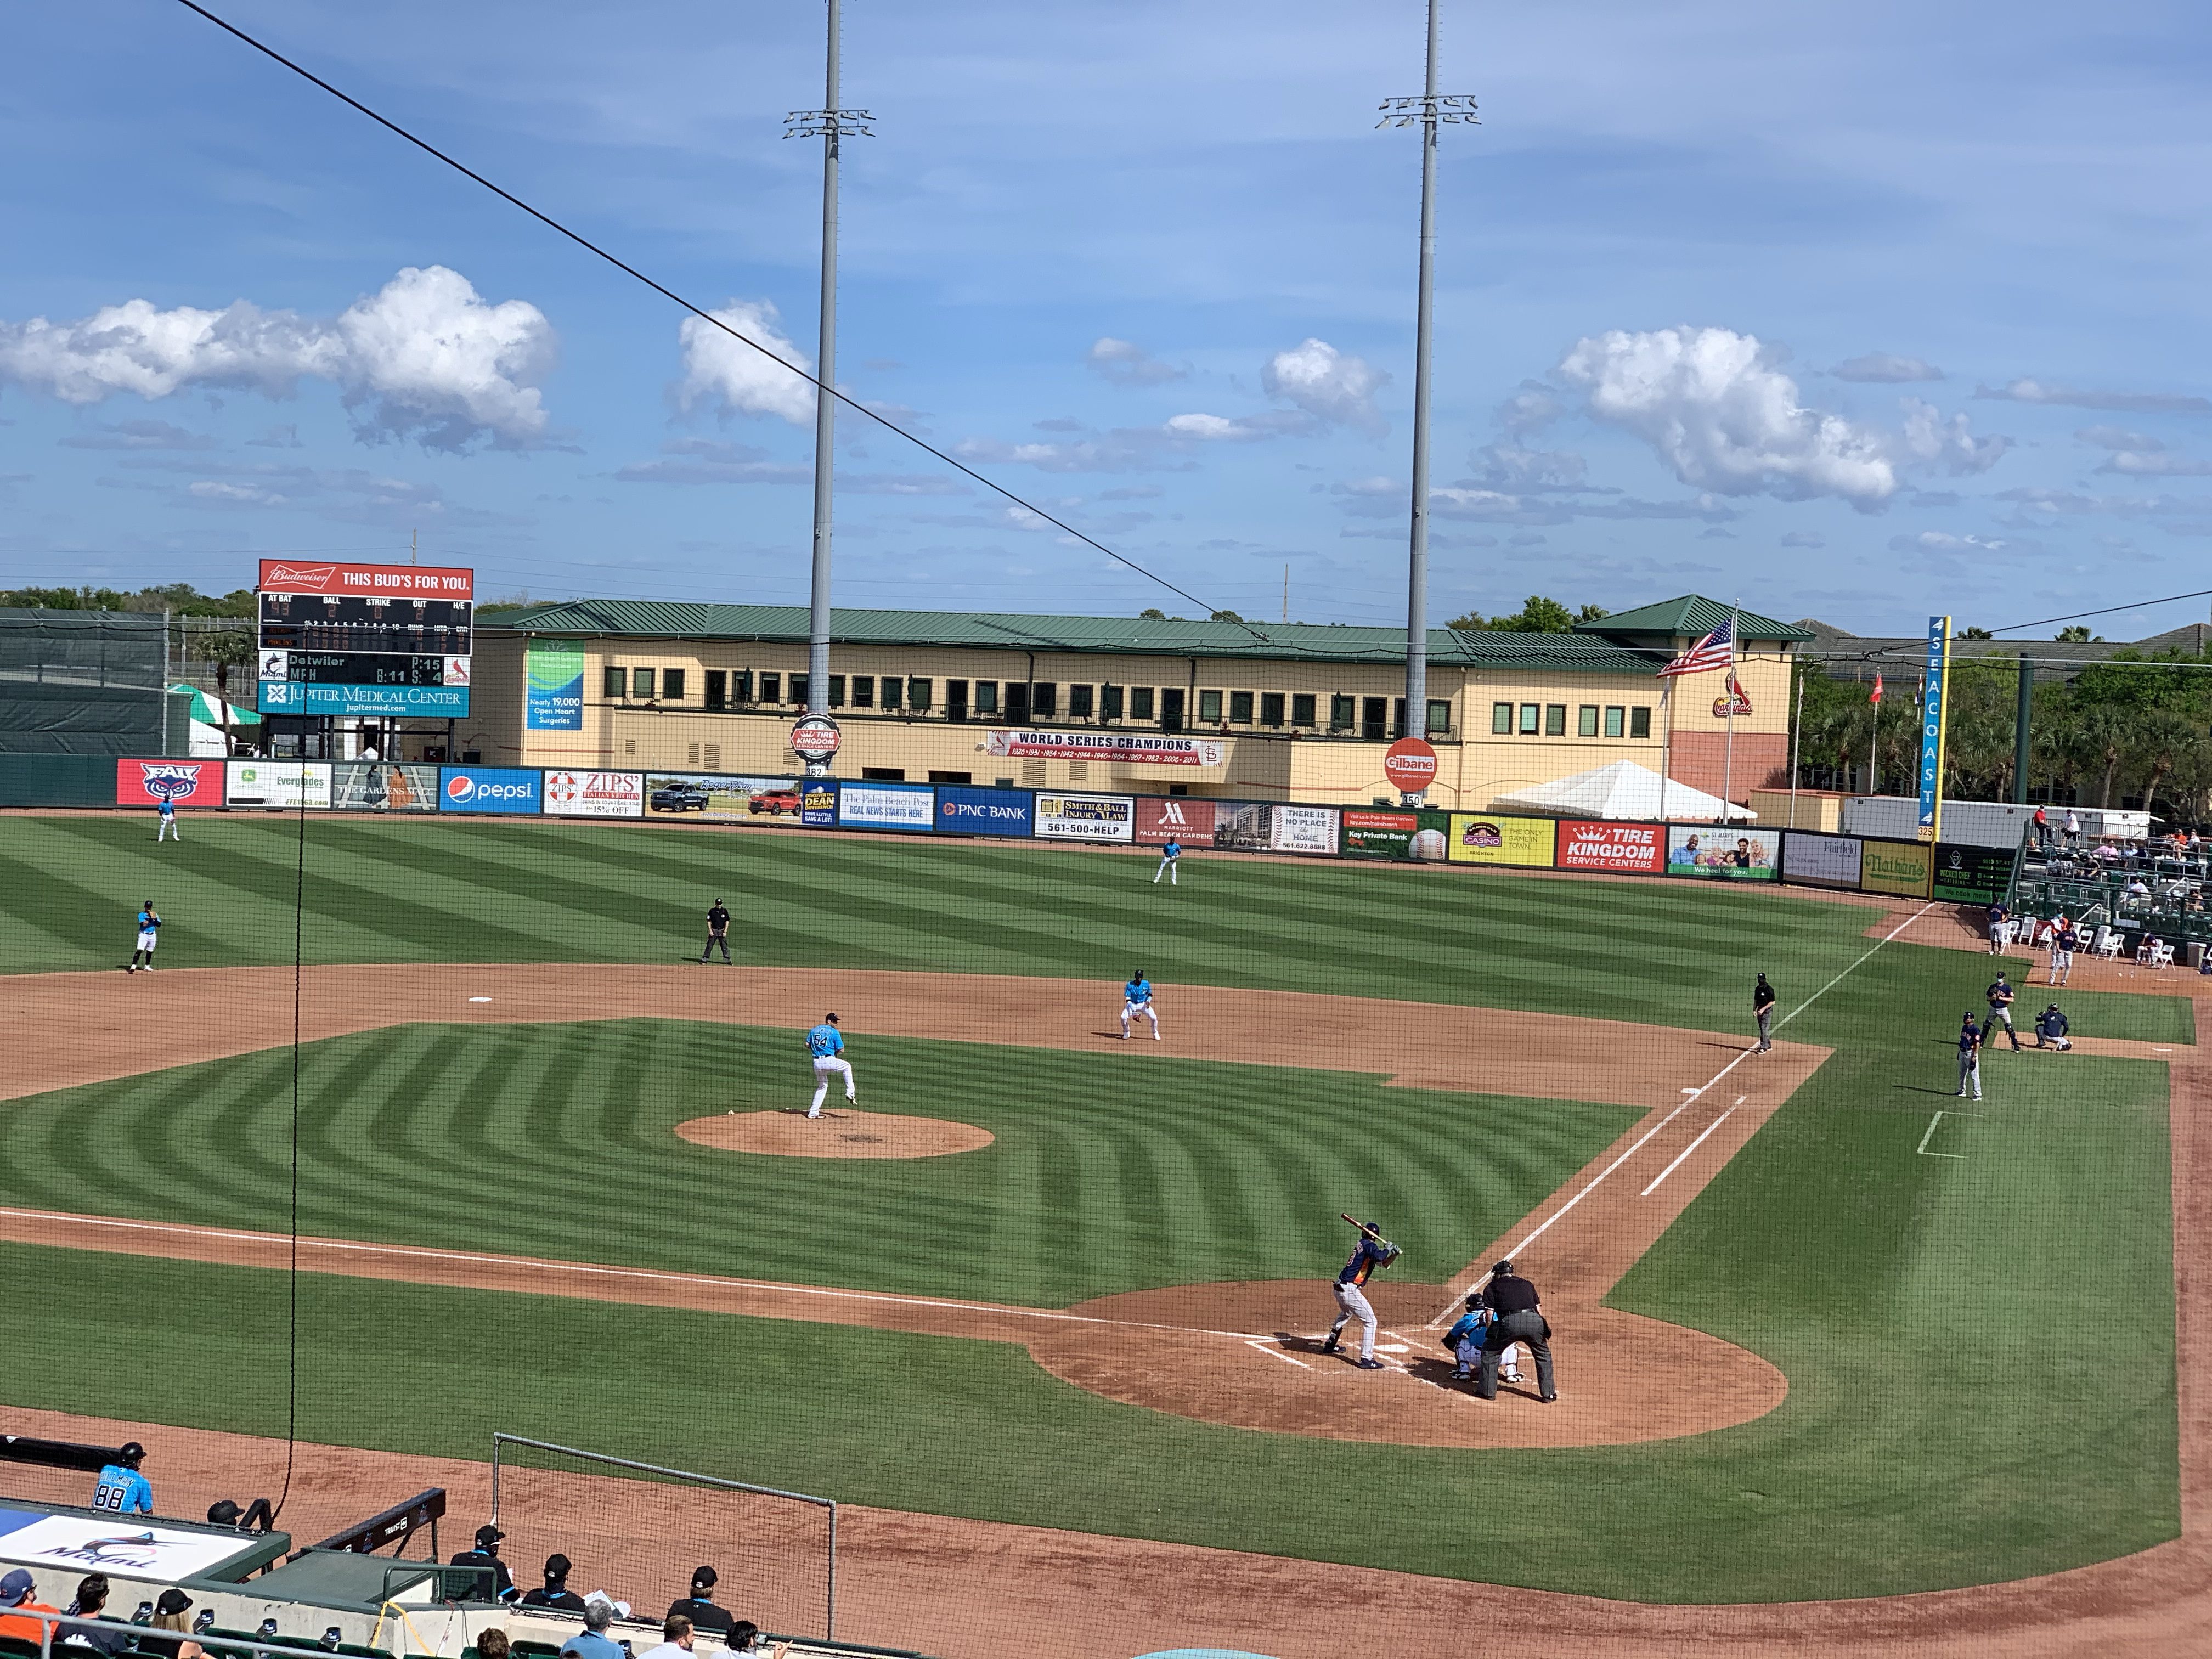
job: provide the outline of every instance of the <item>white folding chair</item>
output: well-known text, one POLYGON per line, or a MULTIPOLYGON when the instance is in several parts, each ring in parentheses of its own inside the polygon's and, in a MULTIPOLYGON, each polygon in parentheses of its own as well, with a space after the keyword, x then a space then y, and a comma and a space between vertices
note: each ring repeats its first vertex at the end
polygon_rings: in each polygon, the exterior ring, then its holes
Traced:
POLYGON ((2148 963, 2154 969, 2171 966, 2174 960, 2174 949, 2172 945, 2161 939, 2153 940, 2149 948, 2148 963))
POLYGON ((2106 959, 2117 959, 2120 952, 2121 937, 2117 931, 2108 927, 2099 928, 2095 944, 2091 953, 2106 959))

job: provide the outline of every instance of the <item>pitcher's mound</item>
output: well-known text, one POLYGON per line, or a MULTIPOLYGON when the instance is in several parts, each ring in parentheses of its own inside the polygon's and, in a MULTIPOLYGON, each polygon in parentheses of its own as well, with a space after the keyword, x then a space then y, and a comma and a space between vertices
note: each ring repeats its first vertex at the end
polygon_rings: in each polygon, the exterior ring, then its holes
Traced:
POLYGON ((965 1123, 862 1111, 850 1107, 826 1108, 819 1119, 809 1120, 799 1110, 752 1112, 695 1118, 678 1125, 675 1133, 690 1142, 721 1150, 781 1156, 833 1158, 918 1158, 969 1152, 990 1146, 995 1137, 986 1130, 965 1123))

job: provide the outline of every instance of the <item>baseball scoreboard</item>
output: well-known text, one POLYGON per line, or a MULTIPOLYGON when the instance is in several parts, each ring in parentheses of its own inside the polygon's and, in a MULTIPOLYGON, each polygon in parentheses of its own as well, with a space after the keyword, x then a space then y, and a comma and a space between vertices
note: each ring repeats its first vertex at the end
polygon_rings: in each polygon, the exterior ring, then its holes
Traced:
POLYGON ((473 617, 473 571, 466 568, 264 561, 258 584, 258 708, 264 713, 299 715, 463 718, 468 715, 473 617))

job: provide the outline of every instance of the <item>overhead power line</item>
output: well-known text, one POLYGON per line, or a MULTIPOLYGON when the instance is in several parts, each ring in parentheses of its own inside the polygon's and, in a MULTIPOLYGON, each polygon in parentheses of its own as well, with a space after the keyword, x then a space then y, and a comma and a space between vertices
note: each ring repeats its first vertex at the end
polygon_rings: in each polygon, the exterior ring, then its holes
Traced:
POLYGON ((2028 628, 2046 626, 2055 623, 2065 623, 2186 599, 2212 596, 2212 588, 2088 611, 2025 623, 1992 630, 1993 635, 2002 635, 2028 628))
MULTIPOLYGON (((531 216, 555 232, 629 276, 685 311, 812 385, 822 394, 832 398, 1016 506, 1182 598, 1212 612, 1219 609, 1012 492, 910 431, 805 370, 800 369, 694 302, 222 17, 193 0, 177 0, 179 4, 531 216)), ((1239 623, 1261 643, 1273 644, 1265 634, 1248 623, 1239 623)))

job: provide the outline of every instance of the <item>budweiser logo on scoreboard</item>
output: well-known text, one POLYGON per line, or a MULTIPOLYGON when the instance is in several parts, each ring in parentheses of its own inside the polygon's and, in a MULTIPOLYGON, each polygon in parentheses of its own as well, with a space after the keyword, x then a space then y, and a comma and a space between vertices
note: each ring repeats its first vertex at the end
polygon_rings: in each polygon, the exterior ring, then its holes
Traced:
POLYGON ((372 597, 428 597, 473 601, 473 572, 471 568, 264 560, 260 563, 259 592, 270 593, 357 594, 372 597))

